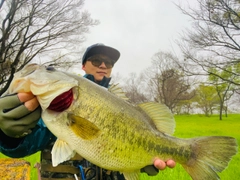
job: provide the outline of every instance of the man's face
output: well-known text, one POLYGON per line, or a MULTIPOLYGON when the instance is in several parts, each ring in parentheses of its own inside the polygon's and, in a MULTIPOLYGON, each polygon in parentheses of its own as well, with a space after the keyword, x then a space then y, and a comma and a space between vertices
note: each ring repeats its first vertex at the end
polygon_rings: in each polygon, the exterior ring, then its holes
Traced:
POLYGON ((102 80, 105 75, 108 79, 110 77, 112 69, 113 63, 112 65, 112 60, 107 57, 108 56, 102 55, 97 55, 90 57, 82 67, 86 74, 90 74, 94 76, 95 80, 97 82, 102 80))

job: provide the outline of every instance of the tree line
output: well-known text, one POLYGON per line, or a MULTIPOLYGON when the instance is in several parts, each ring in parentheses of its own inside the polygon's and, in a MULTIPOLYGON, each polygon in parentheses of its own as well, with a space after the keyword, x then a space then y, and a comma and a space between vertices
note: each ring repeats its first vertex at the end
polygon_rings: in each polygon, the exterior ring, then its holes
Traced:
MULTIPOLYGON (((199 108, 207 117, 218 111, 221 120, 223 115, 227 115, 230 102, 238 98, 240 82, 240 52, 240 46, 239 42, 240 30, 240 0, 197 0, 197 6, 193 7, 176 4, 180 11, 192 19, 192 29, 186 29, 181 35, 180 39, 175 42, 180 48, 182 54, 178 57, 171 52, 158 51, 153 57, 151 66, 139 75, 131 74, 123 86, 131 103, 136 104, 147 101, 154 101, 165 104, 175 113, 193 113, 199 108)), ((84 0, 71 0, 67 1, 61 0, 37 0, 33 1, 19 0, 18 1, 12 0, 6 1, 0 0, 0 19, 1 23, 0 30, 0 96, 4 93, 8 87, 13 77, 13 74, 23 68, 27 63, 36 61, 38 58, 39 63, 58 66, 68 67, 74 64, 79 63, 78 58, 82 52, 82 44, 85 39, 85 34, 88 33, 90 28, 99 24, 99 20, 94 20, 87 11, 83 11, 84 0)))
MULTIPOLYGON (((234 84, 229 81, 225 81, 211 74, 207 76, 201 77, 200 75, 188 76, 184 69, 179 68, 176 62, 180 60, 170 53, 162 52, 158 52, 153 58, 151 66, 142 71, 140 75, 132 74, 125 80, 123 86, 127 96, 132 104, 137 104, 150 101, 153 101, 165 104, 174 114, 182 114, 203 113, 208 116, 218 113, 221 121, 224 114, 226 117, 230 110, 228 109, 229 105, 234 104, 239 105, 239 102, 234 102, 232 98, 240 97, 238 92, 239 86, 234 84)), ((228 74, 223 75, 228 77, 228 74)))
MULTIPOLYGON (((190 113, 199 108, 207 117, 217 112, 221 121, 224 113, 227 116, 229 104, 239 99, 240 71, 240 46, 239 42, 240 34, 240 0, 197 0, 197 7, 192 7, 189 5, 185 6, 176 4, 180 11, 192 19, 192 28, 184 31, 181 35, 180 40, 175 41, 181 50, 182 54, 180 57, 174 57, 173 53, 169 52, 159 52, 153 57, 152 66, 134 84, 142 87, 134 88, 140 92, 134 92, 130 91, 132 83, 128 83, 125 88, 133 104, 143 100, 152 100, 166 104, 174 113, 190 113), (140 81, 146 81, 143 87, 140 81), (137 99, 136 97, 138 93, 140 97, 137 99)), ((236 104, 239 105, 239 100, 236 104)))

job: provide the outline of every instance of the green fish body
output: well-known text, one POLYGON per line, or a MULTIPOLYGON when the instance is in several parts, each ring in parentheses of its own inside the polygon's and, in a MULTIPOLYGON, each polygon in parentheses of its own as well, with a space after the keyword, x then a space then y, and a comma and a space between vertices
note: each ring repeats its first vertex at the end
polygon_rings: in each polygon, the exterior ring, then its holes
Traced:
POLYGON ((42 119, 50 131, 58 138, 53 147, 52 152, 53 167, 71 158, 77 153, 94 164, 109 170, 119 171, 123 173, 126 179, 133 180, 138 180, 140 176, 140 169, 148 165, 152 165, 155 159, 159 158, 165 161, 172 159, 181 164, 184 168, 194 180, 215 180, 220 178, 217 173, 224 170, 233 156, 237 153, 237 140, 231 137, 219 136, 200 137, 187 139, 182 139, 171 136, 174 133, 175 123, 173 116, 167 107, 161 104, 153 102, 139 104, 138 106, 134 106, 106 89, 82 77, 46 68, 42 66, 34 64, 27 66, 16 74, 9 88, 9 93, 24 92, 31 92, 36 95, 42 108, 42 119), (67 109, 61 112, 57 112, 47 109, 54 99, 66 91, 73 91, 73 102, 67 109))

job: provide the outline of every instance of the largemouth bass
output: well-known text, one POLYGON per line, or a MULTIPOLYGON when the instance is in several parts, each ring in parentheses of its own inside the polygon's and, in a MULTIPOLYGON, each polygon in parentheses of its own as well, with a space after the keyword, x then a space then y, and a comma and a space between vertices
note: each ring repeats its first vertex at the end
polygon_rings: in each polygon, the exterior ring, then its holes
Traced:
POLYGON ((177 138, 172 136, 175 126, 174 117, 166 106, 155 102, 144 103, 134 106, 106 89, 82 77, 55 70, 54 68, 33 64, 25 66, 21 71, 16 73, 7 93, 26 92, 32 92, 37 98, 42 109, 42 119, 50 131, 58 138, 55 143, 52 150, 53 167, 71 158, 77 153, 94 164, 103 168, 110 170, 122 172, 127 180, 138 180, 140 176, 140 169, 148 165, 152 165, 155 159, 159 158, 166 161, 172 159, 181 164, 184 168, 194 180, 215 180, 220 178, 217 173, 224 170, 233 156, 237 153, 237 140, 231 137, 220 136, 200 137, 185 139, 177 138), (55 108, 62 94, 66 94, 69 100, 64 108, 55 108))

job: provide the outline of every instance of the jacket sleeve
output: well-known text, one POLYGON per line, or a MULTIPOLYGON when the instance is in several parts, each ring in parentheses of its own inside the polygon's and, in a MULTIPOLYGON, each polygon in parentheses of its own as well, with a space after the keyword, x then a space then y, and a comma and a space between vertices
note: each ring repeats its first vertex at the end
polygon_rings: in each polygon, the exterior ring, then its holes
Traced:
POLYGON ((30 134, 21 139, 17 139, 8 137, 8 138, 1 136, 0 139, 0 152, 5 155, 11 157, 15 158, 19 158, 31 155, 39 151, 44 149, 47 145, 56 140, 56 137, 48 130, 46 126, 43 122, 41 118, 33 130, 30 134), (9 143, 10 140, 13 143, 9 143))

